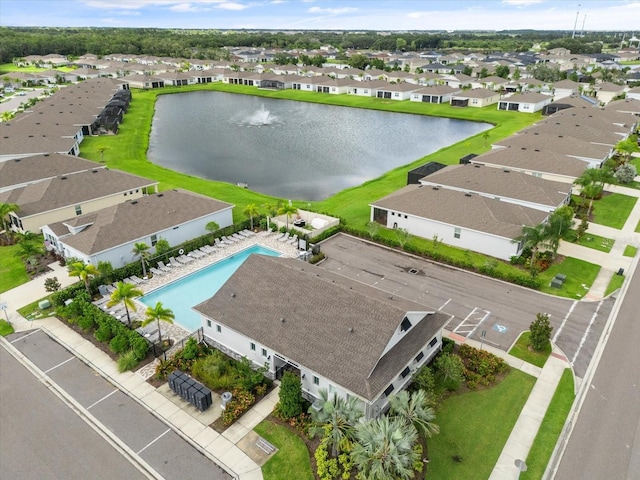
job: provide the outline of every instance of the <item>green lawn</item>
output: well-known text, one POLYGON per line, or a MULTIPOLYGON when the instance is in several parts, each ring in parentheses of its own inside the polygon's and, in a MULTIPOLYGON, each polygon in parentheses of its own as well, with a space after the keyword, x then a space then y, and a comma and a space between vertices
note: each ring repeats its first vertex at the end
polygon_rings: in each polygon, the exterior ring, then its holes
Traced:
POLYGON ((526 461, 528 469, 519 476, 520 480, 537 480, 541 479, 547 466, 566 420, 575 397, 574 388, 573 375, 571 369, 565 369, 547 410, 526 461))
POLYGON ((611 251, 615 240, 586 232, 580 239, 576 240, 577 236, 576 230, 570 230, 565 236, 563 240, 600 251, 608 253, 611 251))
POLYGON ((4 246, 0 247, 0 294, 29 281, 24 265, 20 258, 16 254, 20 245, 4 246))
POLYGON ((594 202, 593 211, 593 222, 602 225, 618 229, 622 228, 634 207, 638 197, 633 197, 615 193, 611 193, 594 202))
POLYGON ((14 329, 10 323, 3 319, 0 319, 0 336, 6 336, 12 333, 14 333, 14 329))
POLYGON ((254 428, 257 433, 279 449, 262 467, 262 473, 265 480, 314 480, 314 475, 311 466, 308 449, 302 440, 295 434, 291 432, 286 428, 267 419, 262 422, 254 428))
POLYGON ((539 274, 539 278, 543 281, 541 291, 547 293, 565 297, 577 299, 582 297, 586 293, 593 283, 598 274, 601 266, 570 257, 566 257, 561 263, 552 265, 549 269, 539 274), (558 273, 566 275, 566 280, 560 289, 554 288, 550 286, 551 281, 558 273))
POLYGON ((485 479, 489 477, 535 382, 534 378, 514 368, 500 384, 490 389, 455 395, 445 400, 437 412, 436 422, 440 427, 440 433, 428 440, 428 455, 430 459, 425 476, 428 479, 485 479), (454 461, 453 456, 458 456, 461 461, 454 461))
POLYGON ((76 68, 63 66, 61 67, 54 67, 48 66, 45 68, 40 68, 33 66, 22 67, 18 67, 12 63, 6 63, 4 64, 0 64, 0 76, 7 76, 11 79, 11 72, 35 73, 50 70, 56 70, 64 72, 69 72, 74 70, 76 68))
POLYGON ((530 344, 530 332, 526 331, 521 334, 512 348, 510 349, 509 354, 521 359, 531 364, 542 368, 544 365, 551 352, 552 348, 550 342, 548 345, 543 351, 539 352, 533 350, 529 348, 530 344))
POLYGON ((607 287, 605 294, 605 296, 607 296, 612 293, 616 290, 622 287, 622 285, 624 282, 625 276, 623 275, 619 275, 616 273, 614 273, 607 287))
POLYGON ((638 249, 637 248, 637 247, 631 245, 627 245, 623 253, 623 256, 630 257, 635 257, 636 254, 638 249))
POLYGON ((640 221, 639 221, 635 229, 636 234, 637 233, 640 233, 640 221))
POLYGON ((54 313, 55 309, 52 303, 52 306, 48 308, 41 310, 39 307, 39 302, 49 299, 50 300, 51 296, 49 295, 24 306, 23 306, 17 310, 19 314, 26 318, 30 320, 34 320, 48 316, 54 313))

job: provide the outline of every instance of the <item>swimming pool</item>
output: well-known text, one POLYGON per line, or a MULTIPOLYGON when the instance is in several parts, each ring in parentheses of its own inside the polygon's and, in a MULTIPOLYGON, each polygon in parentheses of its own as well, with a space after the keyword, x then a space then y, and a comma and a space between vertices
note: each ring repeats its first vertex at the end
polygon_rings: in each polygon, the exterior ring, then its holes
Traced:
POLYGON ((170 308, 175 316, 175 323, 192 332, 201 327, 201 318, 199 314, 192 310, 192 307, 200 303, 214 295, 248 257, 253 254, 260 254, 270 256, 280 256, 280 253, 259 245, 256 245, 236 253, 198 271, 155 290, 139 298, 143 304, 153 307, 159 300, 165 308, 170 308))

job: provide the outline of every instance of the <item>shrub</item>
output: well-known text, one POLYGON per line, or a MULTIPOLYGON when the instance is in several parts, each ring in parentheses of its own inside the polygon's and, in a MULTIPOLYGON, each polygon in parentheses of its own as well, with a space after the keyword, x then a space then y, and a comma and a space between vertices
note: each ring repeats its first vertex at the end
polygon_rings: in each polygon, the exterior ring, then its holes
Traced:
POLYGON ((541 351, 545 349, 549 343, 551 334, 553 328, 550 323, 548 314, 538 313, 535 320, 530 324, 530 339, 533 349, 537 351, 541 351))
POLYGON ((461 383, 464 379, 464 365, 461 358, 457 355, 445 353, 438 356, 434 362, 434 366, 436 370, 436 375, 440 380, 445 388, 450 391, 454 391, 458 389, 461 383))
POLYGON ((479 386, 489 386, 496 380, 496 376, 508 370, 508 365, 500 358, 486 351, 477 349, 469 346, 465 344, 460 346, 459 353, 464 365, 464 377, 470 389, 475 389, 479 386))
POLYGON ((136 353, 132 350, 130 350, 120 355, 117 361, 118 371, 121 373, 134 369, 138 365, 139 361, 136 357, 136 353))
POLYGON ((103 342, 109 342, 113 338, 113 334, 110 327, 107 322, 102 322, 97 329, 94 334, 94 336, 98 341, 103 342))
POLYGON ((251 407, 255 401, 255 396, 250 392, 240 387, 233 389, 232 392, 232 400, 227 403, 226 407, 221 416, 224 426, 229 426, 251 407))
POLYGON ((60 282, 58 281, 57 277, 46 278, 44 285, 47 292, 56 292, 60 290, 61 286, 60 282))
POLYGON ((433 370, 428 366, 423 366, 417 371, 412 380, 411 390, 423 390, 428 393, 435 393, 436 382, 433 370))
POLYGON ((146 357, 149 350, 150 346, 146 339, 137 332, 132 330, 128 330, 128 338, 130 347, 134 353, 136 360, 140 361, 146 357))
POLYGON ((77 323, 83 330, 88 331, 93 330, 91 329, 95 328, 95 324, 94 319, 92 315, 82 315, 77 319, 77 323))
POLYGON ((454 349, 455 345, 455 341, 449 338, 443 336, 442 341, 442 352, 445 353, 452 353, 454 349))
POLYGON ((118 354, 123 353, 130 349, 129 339, 125 332, 119 332, 110 342, 110 348, 113 352, 118 354))
POLYGON ((635 177, 637 174, 636 167, 632 164, 628 163, 624 163, 615 171, 614 175, 616 179, 619 183, 628 184, 633 182, 635 177))
POLYGON ((209 388, 213 390, 226 390, 231 388, 236 384, 237 380, 236 373, 232 367, 231 360, 223 354, 216 350, 212 354, 202 358, 197 359, 191 366, 191 371, 192 375, 202 382, 209 388))
POLYGON ((182 355, 185 360, 191 360, 195 359, 198 353, 198 346, 196 341, 194 337, 190 337, 187 341, 182 351, 182 355))
POLYGON ((267 365, 254 369, 251 361, 247 357, 243 357, 236 365, 236 367, 241 384, 242 387, 247 390, 253 392, 257 386, 266 384, 267 380, 264 374, 268 369, 267 365))
POLYGON ((298 415, 302 412, 302 395, 301 382, 299 376, 292 373, 293 372, 286 371, 282 378, 279 393, 279 412, 282 417, 287 420, 298 415))

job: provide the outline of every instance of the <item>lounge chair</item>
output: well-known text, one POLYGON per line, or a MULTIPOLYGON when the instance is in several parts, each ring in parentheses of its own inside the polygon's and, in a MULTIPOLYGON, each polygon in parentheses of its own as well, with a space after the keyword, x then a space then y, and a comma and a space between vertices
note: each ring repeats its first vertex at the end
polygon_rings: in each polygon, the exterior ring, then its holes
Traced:
POLYGON ((220 248, 223 248, 227 245, 219 238, 215 238, 215 245, 220 248))
POLYGON ((279 240, 285 237, 286 233, 280 233, 276 232, 275 231, 276 235, 275 239, 278 240, 279 240))
POLYGON ((290 238, 290 233, 288 232, 287 231, 283 237, 278 239, 278 241, 283 243, 288 241, 290 238))
POLYGON ((206 245, 200 248, 200 250, 206 254, 209 254, 215 252, 216 249, 213 247, 209 245, 206 245))
POLYGON ((247 237, 242 237, 244 236, 237 234, 239 233, 234 233, 232 236, 232 238, 236 239, 237 241, 241 241, 245 239, 247 237))
POLYGON ((160 276, 166 273, 161 270, 154 267, 151 267, 150 270, 153 274, 154 276, 156 275, 160 276))
POLYGON ((236 240, 222 235, 221 240, 224 242, 230 245, 234 244, 236 241, 236 240))
POLYGON ((174 267, 172 268, 177 268, 181 266, 182 266, 183 263, 182 262, 178 262, 176 258, 174 257, 169 257, 169 266, 174 267))
POLYGON ((111 294, 116 291, 116 287, 112 285, 107 285, 106 288, 109 294, 111 294))
POLYGON ((293 245, 295 245, 297 243, 298 239, 298 235, 293 235, 286 243, 293 245))
POLYGON ((249 237, 255 235, 255 233, 253 231, 246 229, 238 233, 247 237, 249 237))
POLYGON ((123 283, 131 284, 132 285, 136 285, 138 284, 129 277, 123 280, 123 283))
POLYGON ((188 253, 187 256, 193 258, 197 259, 202 258, 205 254, 199 250, 197 249, 188 253))
POLYGON ((137 275, 133 275, 128 278, 130 278, 135 282, 138 284, 140 284, 144 282, 144 279, 142 279, 136 276, 137 275))
POLYGON ((171 268, 169 266, 165 265, 163 261, 159 261, 158 264, 158 268, 163 271, 166 272, 170 272, 171 270, 171 268))
POLYGON ((195 259, 186 255, 181 255, 176 259, 179 263, 186 264, 191 262, 195 260, 195 259))

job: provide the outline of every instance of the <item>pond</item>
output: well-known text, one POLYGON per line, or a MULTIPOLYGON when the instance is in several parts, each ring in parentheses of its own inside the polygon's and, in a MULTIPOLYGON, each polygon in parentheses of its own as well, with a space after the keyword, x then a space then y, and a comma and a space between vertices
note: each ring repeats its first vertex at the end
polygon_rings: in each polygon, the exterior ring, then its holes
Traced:
POLYGON ((148 157, 152 162, 174 170, 203 178, 233 183, 247 184, 250 189, 285 199, 316 201, 324 199, 346 188, 359 185, 397 167, 408 164, 439 149, 491 128, 489 124, 417 115, 393 113, 218 92, 203 91, 158 96, 151 130, 148 157))

